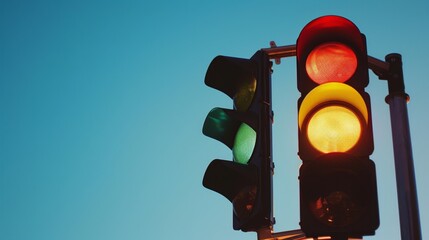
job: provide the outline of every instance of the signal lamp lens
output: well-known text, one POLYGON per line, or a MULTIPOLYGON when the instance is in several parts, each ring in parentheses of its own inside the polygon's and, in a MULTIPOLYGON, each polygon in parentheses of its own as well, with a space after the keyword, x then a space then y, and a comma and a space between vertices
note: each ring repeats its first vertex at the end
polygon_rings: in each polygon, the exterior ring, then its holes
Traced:
POLYGON ((256 189, 256 186, 249 186, 244 188, 243 189, 243 190, 239 192, 232 202, 233 204, 233 209, 234 213, 239 219, 243 219, 249 217, 251 214, 255 203, 257 187, 256 189))
POLYGON ((251 104, 253 100, 256 89, 257 82, 255 78, 252 78, 242 83, 242 84, 238 89, 233 99, 234 107, 237 110, 242 112, 247 111, 251 104))
POLYGON ((351 224, 357 220, 360 216, 361 211, 361 207, 346 193, 342 191, 335 191, 330 193, 325 196, 321 196, 313 201, 309 203, 311 211, 316 218, 321 222, 329 226, 342 227, 351 224))
POLYGON ((315 83, 320 84, 331 82, 345 82, 350 79, 355 72, 357 68, 357 59, 356 55, 352 49, 345 45, 340 43, 332 42, 330 43, 322 44, 311 51, 307 58, 306 63, 306 70, 308 75, 315 83))
POLYGON ((320 109, 312 115, 308 122, 307 129, 307 135, 310 143, 314 148, 323 153, 340 152, 346 152, 356 145, 360 138, 362 129, 360 120, 356 114, 348 108, 341 106, 334 105, 325 107, 320 109))
POLYGON ((238 129, 238 130, 235 137, 234 144, 232 150, 235 163, 236 162, 243 164, 247 164, 253 152, 255 146, 256 140, 256 131, 248 125, 244 123, 242 123, 238 129))

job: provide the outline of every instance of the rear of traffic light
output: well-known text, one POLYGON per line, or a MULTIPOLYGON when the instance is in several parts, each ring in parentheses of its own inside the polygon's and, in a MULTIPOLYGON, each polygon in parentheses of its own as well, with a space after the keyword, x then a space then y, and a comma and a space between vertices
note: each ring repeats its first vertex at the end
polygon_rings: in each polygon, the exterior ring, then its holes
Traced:
POLYGON ((233 205, 233 226, 234 230, 251 231, 256 231, 261 228, 273 226, 272 207, 272 163, 271 154, 272 150, 271 137, 272 112, 271 107, 271 64, 267 55, 259 50, 251 59, 245 59, 221 56, 214 58, 207 71, 205 79, 206 85, 223 92, 233 100, 233 109, 214 108, 209 113, 204 123, 203 132, 206 136, 219 140, 231 149, 233 157, 232 161, 215 159, 211 162, 205 173, 203 181, 204 186, 226 197, 233 205))
POLYGON ((365 37, 353 23, 344 18, 336 16, 325 16, 314 20, 305 26, 298 37, 296 46, 297 54, 297 83, 301 96, 298 101, 299 155, 303 162, 300 171, 300 207, 301 219, 300 224, 303 231, 308 237, 327 236, 343 237, 354 236, 373 235, 379 224, 375 168, 374 164, 369 158, 373 151, 373 141, 370 99, 365 89, 369 82, 366 43, 365 37))

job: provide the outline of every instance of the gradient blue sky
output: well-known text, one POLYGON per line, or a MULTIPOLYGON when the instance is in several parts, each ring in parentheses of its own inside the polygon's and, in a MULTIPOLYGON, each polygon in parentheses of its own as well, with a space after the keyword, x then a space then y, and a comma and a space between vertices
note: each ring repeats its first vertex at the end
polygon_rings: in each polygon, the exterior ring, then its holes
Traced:
MULTIPOLYGON (((429 239, 429 197, 428 150, 429 120, 427 101, 429 83, 427 74, 429 33, 429 2, 424 0, 338 1, 224 1, 148 1, 128 0, 114 1, 74 0, 4 1, 0 4, 0 240, 41 240, 198 239, 256 239, 256 233, 244 233, 232 230, 232 208, 225 198, 201 186, 201 181, 207 165, 214 158, 231 159, 231 152, 220 143, 202 135, 201 128, 206 115, 212 107, 231 107, 231 102, 227 96, 204 85, 204 75, 211 60, 219 54, 246 58, 275 40, 279 46, 294 44, 302 27, 314 18, 329 14, 341 15, 353 21, 367 37, 368 54, 381 59, 388 53, 397 52, 403 55, 406 91, 412 97, 408 106, 417 182, 423 239, 429 239)), ((273 83, 273 108, 276 117, 273 132, 274 161, 276 165, 274 180, 274 213, 277 220, 275 231, 285 231, 299 228, 298 177, 296 102, 299 96, 296 86, 295 58, 289 58, 274 66, 273 83)), ((384 99, 387 94, 387 84, 371 73, 368 90, 372 100, 375 149, 372 159, 376 162, 381 224, 375 236, 364 239, 399 239, 399 224, 389 111, 384 99)))

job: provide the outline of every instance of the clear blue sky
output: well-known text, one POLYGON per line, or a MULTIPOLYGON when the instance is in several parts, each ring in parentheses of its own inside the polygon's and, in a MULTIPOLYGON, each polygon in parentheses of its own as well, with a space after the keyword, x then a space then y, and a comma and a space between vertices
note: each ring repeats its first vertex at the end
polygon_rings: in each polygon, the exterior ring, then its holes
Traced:
MULTIPOLYGON (((220 143, 202 135, 201 130, 205 116, 212 107, 232 107, 227 96, 204 85, 204 75, 211 60, 219 54, 246 58, 275 40, 279 46, 294 44, 301 29, 314 18, 329 14, 341 15, 353 21, 367 37, 368 53, 382 60, 387 53, 397 52, 403 55, 406 91, 412 97, 408 106, 417 182, 423 239, 429 239, 429 173, 429 163, 427 155, 429 130, 428 99, 429 79, 427 74, 429 33, 429 2, 424 0, 398 1, 225 1, 145 1, 131 0, 111 1, 75 0, 0 1, 0 240, 54 240, 185 239, 189 240, 256 239, 256 234, 232 230, 232 206, 222 196, 204 188, 201 183, 205 169, 213 158, 231 159, 231 152, 220 143)), ((298 168, 301 162, 297 156, 297 99, 295 58, 287 58, 273 68, 273 108, 276 117, 273 130, 275 172, 274 181, 274 213, 277 220, 275 231, 285 231, 299 228, 298 168)), ((389 111, 384 99, 387 94, 387 84, 370 72, 369 92, 372 100, 375 149, 372 159, 376 162, 381 224, 375 236, 364 239, 399 239, 399 224, 389 111)))

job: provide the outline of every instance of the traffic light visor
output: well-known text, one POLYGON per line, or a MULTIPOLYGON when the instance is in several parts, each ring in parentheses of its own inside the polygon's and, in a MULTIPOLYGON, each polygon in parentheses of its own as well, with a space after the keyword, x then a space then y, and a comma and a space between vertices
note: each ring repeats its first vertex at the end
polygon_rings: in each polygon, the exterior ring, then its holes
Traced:
POLYGON ((366 123, 368 123, 368 110, 366 106, 365 102, 361 95, 353 88, 346 84, 335 82, 332 82, 320 85, 309 92, 302 102, 299 110, 298 117, 298 121, 300 131, 304 122, 304 121, 311 111, 321 104, 332 102, 341 102, 349 104, 358 110, 363 117, 366 123))
POLYGON ((231 149, 234 157, 234 161, 243 164, 247 164, 251 157, 255 148, 257 133, 252 127, 252 120, 245 123, 243 122, 245 118, 242 113, 236 112, 232 110, 220 108, 213 108, 207 116, 203 126, 203 134, 219 141, 223 143, 231 149))
POLYGON ((253 165, 245 165, 234 162, 216 159, 211 162, 204 175, 203 182, 203 186, 221 194, 232 202, 246 202, 246 205, 253 205, 252 200, 252 195, 257 182, 258 177, 257 168, 253 165))
POLYGON ((253 100, 257 85, 256 75, 257 73, 255 69, 256 66, 254 61, 247 59, 223 56, 217 56, 210 64, 206 73, 205 80, 206 85, 221 91, 228 95, 234 102, 234 108, 239 111, 244 112, 248 110, 253 100))
POLYGON ((355 72, 357 68, 357 59, 356 55, 353 50, 349 47, 341 43, 334 42, 330 42, 318 46, 313 49, 309 54, 306 61, 306 71, 309 77, 315 82, 319 84, 330 82, 345 82, 350 79, 355 72))
POLYGON ((343 17, 330 15, 328 16, 323 16, 313 20, 304 27, 301 32, 297 40, 297 55, 298 61, 302 57, 306 56, 311 48, 320 44, 323 43, 335 41, 340 41, 344 43, 350 44, 359 50, 365 49, 365 45, 362 40, 360 31, 354 23, 343 17))
POLYGON ((221 108, 215 108, 210 111, 205 120, 202 130, 204 135, 215 139, 223 143, 227 146, 232 149, 234 144, 235 134, 240 124, 238 120, 232 116, 231 116, 234 112, 230 110, 221 108))

